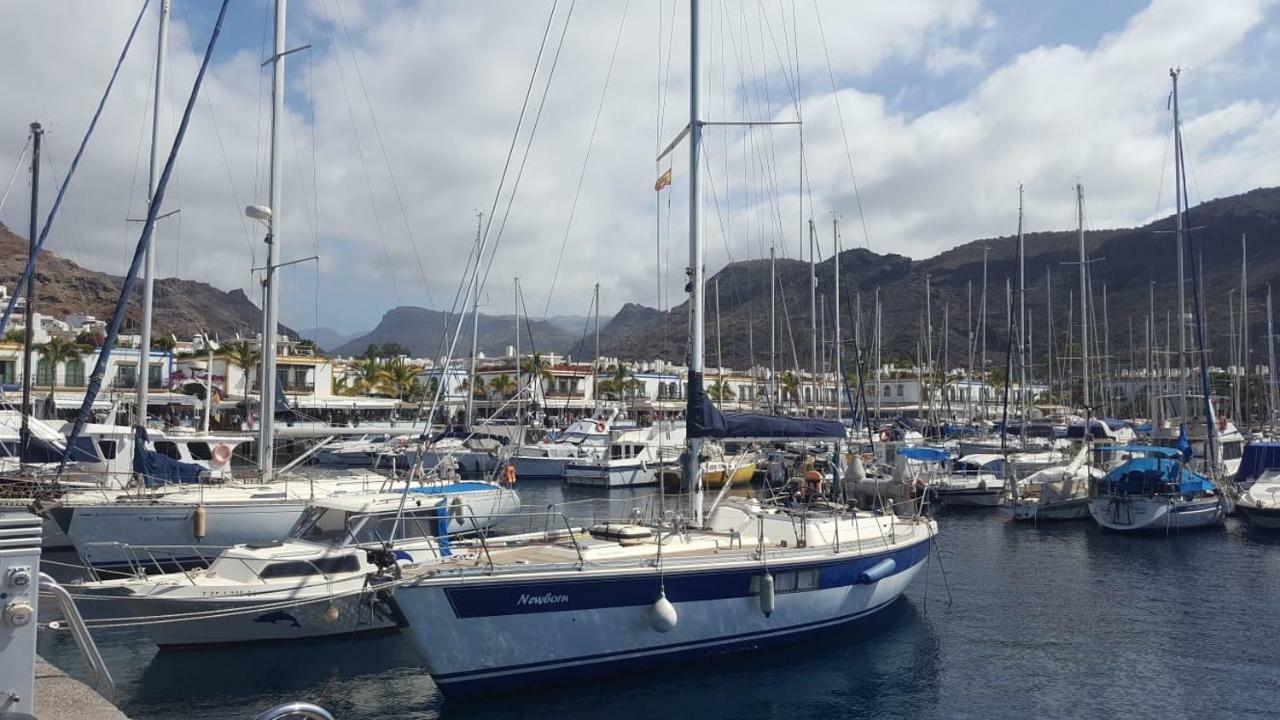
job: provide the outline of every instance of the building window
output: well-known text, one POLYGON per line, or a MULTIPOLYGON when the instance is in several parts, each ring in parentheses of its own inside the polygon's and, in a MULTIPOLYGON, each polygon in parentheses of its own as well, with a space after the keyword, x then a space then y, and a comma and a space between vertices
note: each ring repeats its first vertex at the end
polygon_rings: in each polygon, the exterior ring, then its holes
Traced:
POLYGON ((156 363, 148 363, 148 387, 152 389, 157 389, 162 387, 162 368, 160 364, 156 363))
POLYGON ((904 386, 901 384, 897 384, 896 389, 897 397, 904 397, 904 386))
POLYGON ((137 380, 137 365, 119 365, 117 368, 115 387, 119 389, 130 389, 135 387, 137 380))
POLYGON ((53 386, 54 382, 53 378, 54 376, 53 369, 48 361, 40 358, 37 362, 37 368, 35 384, 41 386, 53 386))
POLYGON ((78 358, 72 358, 65 363, 64 368, 64 385, 70 387, 83 387, 85 383, 84 366, 83 361, 78 358))
POLYGON ((10 385, 15 383, 15 369, 16 365, 15 361, 0 361, 0 383, 10 385))

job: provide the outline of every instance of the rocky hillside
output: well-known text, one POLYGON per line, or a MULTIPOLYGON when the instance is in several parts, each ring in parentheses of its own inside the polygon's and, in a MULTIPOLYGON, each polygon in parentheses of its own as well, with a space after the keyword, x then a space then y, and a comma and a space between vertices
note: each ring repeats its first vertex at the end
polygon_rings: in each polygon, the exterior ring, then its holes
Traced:
MULTIPOLYGON (((954 363, 965 363, 968 353, 969 289, 972 284, 975 325, 980 306, 984 247, 988 253, 987 344, 989 363, 1002 364, 1007 341, 1005 280, 1015 284, 1016 239, 1010 236, 976 240, 922 261, 858 249, 841 254, 842 322, 847 340, 859 294, 862 301, 864 339, 873 320, 874 294, 880 291, 885 358, 896 355, 914 358, 924 333, 926 276, 932 287, 933 352, 947 348, 954 363)), ((1242 233, 1248 235, 1250 334, 1254 363, 1265 363, 1265 306, 1268 281, 1280 284, 1280 188, 1268 188, 1207 202, 1191 210, 1195 246, 1202 264, 1208 340, 1216 362, 1226 363, 1229 344, 1228 292, 1235 289, 1238 313, 1242 233)), ((1153 282, 1155 295, 1157 346, 1165 345, 1166 310, 1176 305, 1177 257, 1171 216, 1138 228, 1089 231, 1085 239, 1090 257, 1094 324, 1104 326, 1103 286, 1106 290, 1107 345, 1115 361, 1128 363, 1130 321, 1136 350, 1141 351, 1153 282)), ((734 263, 722 269, 707 283, 707 365, 717 365, 715 285, 720 287, 720 352, 727 367, 769 363, 769 261, 754 260, 734 263)), ((1071 230, 1026 235, 1026 303, 1035 360, 1041 362, 1047 349, 1048 297, 1046 275, 1051 276, 1054 332, 1059 347, 1065 348, 1069 311, 1075 335, 1079 338, 1078 279, 1078 234, 1071 230)), ((602 332, 603 353, 634 359, 662 358, 681 362, 687 354, 688 319, 686 304, 666 313, 636 305, 627 305, 602 332)), ((811 359, 810 307, 807 263, 780 259, 777 264, 778 362, 780 367, 809 366, 811 359)), ((833 262, 829 259, 817 266, 820 295, 831 296, 833 262)), ((833 319, 825 303, 819 302, 819 324, 826 323, 829 338, 833 319)), ((1176 317, 1173 313, 1173 345, 1177 344, 1176 317)))
MULTIPOLYGON (((182 338, 205 329, 223 338, 256 334, 260 328, 261 312, 241 290, 223 291, 205 283, 166 277, 156 282, 154 325, 156 334, 173 333, 182 338)), ((38 259, 35 287, 38 312, 59 318, 69 313, 90 313, 102 319, 109 319, 119 298, 122 277, 86 269, 67 259, 45 250, 38 259)), ((0 224, 0 284, 6 285, 11 293, 27 262, 28 241, 0 224)), ((127 310, 124 332, 136 333, 141 311, 139 290, 127 310)), ((280 331, 293 335, 292 331, 282 325, 280 331)))
MULTIPOLYGON (((441 344, 447 333, 452 340, 452 329, 458 319, 444 312, 411 306, 402 306, 387 311, 373 330, 333 349, 335 355, 354 356, 362 354, 370 344, 398 343, 413 355, 421 357, 436 357, 448 349, 441 344)), ((583 336, 584 319, 577 317, 578 323, 557 320, 522 322, 521 352, 550 352, 579 355, 581 350, 577 347, 583 336)), ((479 323, 478 346, 481 352, 490 357, 504 354, 508 346, 514 345, 515 322, 512 315, 488 315, 481 313, 479 323)), ((472 323, 467 317, 454 355, 470 355, 472 323)))

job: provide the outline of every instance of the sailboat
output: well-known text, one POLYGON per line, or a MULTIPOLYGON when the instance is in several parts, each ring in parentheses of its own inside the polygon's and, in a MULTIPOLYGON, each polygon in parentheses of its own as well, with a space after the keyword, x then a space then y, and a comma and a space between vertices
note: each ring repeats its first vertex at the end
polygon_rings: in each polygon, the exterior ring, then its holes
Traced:
MULTIPOLYGON (((123 490, 108 488, 63 494, 43 510, 72 542, 86 564, 98 568, 133 567, 139 552, 155 553, 170 564, 183 566, 207 564, 226 547, 242 543, 272 542, 284 538, 316 499, 410 489, 409 479, 394 480, 369 472, 343 474, 331 477, 290 477, 291 464, 278 473, 274 467, 274 415, 271 398, 276 398, 277 296, 276 272, 282 236, 280 220, 283 168, 280 158, 280 128, 284 118, 285 0, 275 2, 270 145, 269 206, 249 206, 245 214, 268 226, 260 394, 263 411, 259 427, 259 482, 205 483, 199 469, 144 449, 148 433, 141 423, 135 427, 134 476, 139 483, 123 490)), ((201 70, 166 165, 155 186, 143 233, 78 416, 69 434, 68 445, 74 447, 85 428, 142 258, 138 254, 149 248, 159 207, 204 74, 201 70)), ((514 490, 485 482, 456 483, 449 476, 421 477, 411 491, 439 495, 451 502, 469 492, 513 497, 514 502, 497 501, 494 506, 512 509, 520 504, 514 490)), ((169 2, 161 3, 160 52, 164 49, 169 2)), ((480 517, 472 530, 485 528, 502 513, 493 512, 480 517)))
POLYGON ((723 496, 704 510, 701 465, 702 444, 713 439, 728 441, 806 439, 847 440, 844 426, 838 421, 720 413, 704 390, 704 279, 699 177, 702 132, 698 0, 691 0, 691 100, 688 132, 690 189, 689 296, 691 347, 687 389, 685 453, 691 487, 681 512, 636 508, 621 523, 595 525, 586 532, 561 531, 535 541, 490 544, 482 562, 438 565, 418 574, 407 573, 395 597, 409 624, 409 634, 439 688, 448 698, 513 690, 665 665, 670 661, 759 648, 816 634, 869 617, 897 600, 924 564, 936 527, 930 519, 860 512, 829 500, 819 505, 782 506, 723 496))

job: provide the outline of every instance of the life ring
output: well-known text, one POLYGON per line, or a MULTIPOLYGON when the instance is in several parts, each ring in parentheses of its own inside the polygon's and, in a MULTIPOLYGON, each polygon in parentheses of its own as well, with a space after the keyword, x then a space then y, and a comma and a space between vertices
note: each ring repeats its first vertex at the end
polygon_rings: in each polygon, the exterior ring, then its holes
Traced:
POLYGON ((606 429, 606 423, 603 421, 597 421, 595 424, 595 428, 597 432, 604 432, 606 429))
POLYGON ((883 442, 888 442, 892 440, 892 435, 891 430, 885 429, 880 432, 880 440, 883 442))
POLYGON ((514 487, 516 483, 516 470, 514 464, 508 463, 504 469, 504 474, 505 484, 509 487, 514 487))
POLYGON ((396 442, 396 446, 400 449, 406 449, 409 443, 409 439, 405 436, 400 436, 396 442))
POLYGON ((219 465, 225 464, 231 457, 232 453, 231 448, 227 445, 223 443, 219 443, 211 450, 211 457, 214 462, 219 465))
POLYGON ((1227 421, 1225 416, 1218 416, 1218 427, 1219 431, 1226 431, 1227 421))

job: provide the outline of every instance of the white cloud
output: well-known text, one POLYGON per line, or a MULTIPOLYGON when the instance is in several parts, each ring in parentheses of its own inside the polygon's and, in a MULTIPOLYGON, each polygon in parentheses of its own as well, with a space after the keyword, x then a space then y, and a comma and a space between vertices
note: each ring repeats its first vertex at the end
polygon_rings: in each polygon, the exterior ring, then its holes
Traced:
MULTIPOLYGON (((1249 97, 1215 98, 1201 84, 1228 65, 1247 34, 1266 20, 1262 3, 1157 2, 1092 47, 1072 47, 1044 37, 1040 47, 991 67, 990 33, 1017 32, 975 1, 907 0, 891 3, 822 3, 821 17, 874 250, 922 256, 976 236, 1011 231, 1017 181, 1027 184, 1030 225, 1049 229, 1066 225, 1074 176, 1084 177, 1093 225, 1128 224, 1150 214, 1161 172, 1168 66, 1183 64, 1187 133, 1200 187, 1212 197, 1271 183, 1280 124, 1274 101, 1249 97), (893 91, 872 91, 883 73, 928 85, 987 68, 990 74, 962 97, 913 116, 896 110, 893 91)), ((489 209, 550 3, 399 3, 392 6, 323 0, 291 7, 291 45, 311 42, 315 49, 289 58, 291 117, 285 129, 284 259, 311 254, 320 236, 320 323, 360 330, 395 302, 448 305, 475 232, 474 210, 489 209), (415 256, 378 140, 380 132, 417 247, 415 256)), ((552 305, 552 312, 585 312, 593 283, 600 282, 606 311, 630 300, 655 303, 653 158, 687 114, 687 4, 653 3, 632 2, 552 305), (658 48, 674 40, 662 138, 656 139, 658 48)), ((162 229, 161 271, 255 292, 248 269, 261 241, 240 216, 241 204, 263 201, 267 95, 257 53, 267 6, 235 3, 229 21, 251 47, 216 63, 205 87, 218 121, 200 102, 167 205, 182 208, 180 247, 176 220, 162 229)), ((813 5, 798 2, 793 30, 790 5, 706 3, 707 118, 792 118, 787 73, 798 42, 809 178, 816 213, 841 212, 848 246, 861 239, 842 137, 813 5)), ((521 274, 531 312, 542 312, 623 7, 621 2, 578 2, 490 282, 486 304, 493 312, 510 312, 510 277, 521 274)), ((13 130, 0 145, 0 167, 11 167, 27 121, 41 118, 50 129, 49 144, 64 171, 138 5, 84 1, 0 9, 0 49, 0 79, 7 91, 0 124, 13 130)), ((145 131, 154 20, 147 20, 50 246, 96 269, 121 272, 137 230, 122 221, 141 212, 145 183, 145 131)), ((708 130, 708 159, 735 258, 753 257, 779 235, 794 256, 800 240, 797 133, 790 128, 750 132, 708 130)), ((177 26, 172 38, 172 105, 179 112, 209 28, 177 26)), ((676 152, 669 245, 671 301, 682 299, 685 152, 676 152)), ((318 313, 313 267, 286 271, 285 320, 309 327, 318 313)), ((726 258, 715 202, 707 197, 709 265, 713 272, 726 258)), ((15 228, 26 226, 17 192, 0 218, 15 228)))

